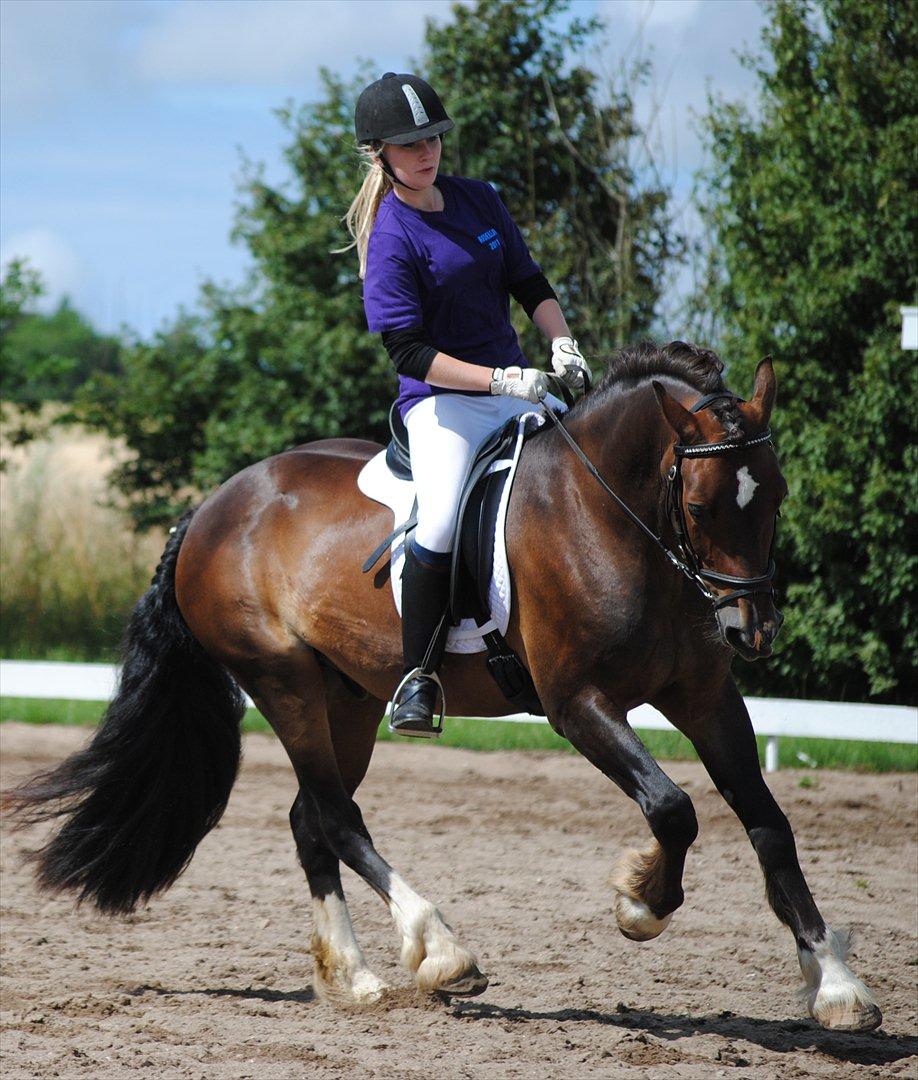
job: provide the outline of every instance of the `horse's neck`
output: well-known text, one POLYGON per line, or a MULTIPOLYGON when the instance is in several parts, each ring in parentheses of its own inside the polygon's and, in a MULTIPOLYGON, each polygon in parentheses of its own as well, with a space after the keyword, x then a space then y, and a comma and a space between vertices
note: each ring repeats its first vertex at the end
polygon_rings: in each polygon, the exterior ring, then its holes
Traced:
MULTIPOLYGON (((582 415, 573 417, 568 425, 570 432, 581 445, 603 478, 623 501, 654 531, 659 531, 663 509, 660 463, 666 443, 672 437, 661 414, 650 386, 641 386, 634 389, 612 394, 582 415)), ((583 470, 583 483, 594 486, 595 494, 589 504, 594 504, 596 496, 609 499, 592 476, 583 470)))

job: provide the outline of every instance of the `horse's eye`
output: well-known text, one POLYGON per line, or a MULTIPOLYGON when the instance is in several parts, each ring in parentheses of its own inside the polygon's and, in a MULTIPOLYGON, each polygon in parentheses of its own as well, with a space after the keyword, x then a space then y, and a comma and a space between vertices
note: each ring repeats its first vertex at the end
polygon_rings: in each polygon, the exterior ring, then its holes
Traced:
POLYGON ((688 512, 697 520, 704 513, 705 509, 703 505, 695 503, 688 503, 688 512))

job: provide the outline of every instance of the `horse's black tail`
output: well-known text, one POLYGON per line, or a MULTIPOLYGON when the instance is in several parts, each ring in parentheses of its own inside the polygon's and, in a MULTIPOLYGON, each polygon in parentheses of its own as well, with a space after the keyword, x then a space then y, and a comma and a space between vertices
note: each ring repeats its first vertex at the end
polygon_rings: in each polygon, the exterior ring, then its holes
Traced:
POLYGON ((127 913, 173 883, 187 865, 200 841, 221 818, 238 770, 243 695, 227 671, 208 656, 192 636, 178 608, 174 588, 177 555, 191 518, 188 512, 169 538, 151 585, 132 613, 123 644, 123 666, 118 689, 90 743, 56 768, 29 779, 6 795, 4 805, 22 825, 59 817, 65 821, 44 846, 33 854, 40 886, 52 890, 70 890, 108 914, 127 913))

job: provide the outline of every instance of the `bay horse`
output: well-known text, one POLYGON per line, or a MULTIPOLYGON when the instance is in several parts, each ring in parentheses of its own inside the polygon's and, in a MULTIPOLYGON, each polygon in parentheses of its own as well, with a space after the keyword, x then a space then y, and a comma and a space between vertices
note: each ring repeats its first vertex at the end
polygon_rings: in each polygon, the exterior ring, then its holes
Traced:
MULTIPOLYGON (((332 439, 300 446, 243 469, 212 494, 172 532, 152 584, 128 622, 120 686, 90 744, 54 769, 21 784, 5 800, 21 824, 59 816, 64 821, 35 857, 41 887, 71 890, 107 913, 129 912, 173 883, 224 810, 238 768, 244 687, 279 737, 299 781, 289 820, 314 903, 314 989, 333 1002, 356 1004, 377 1001, 387 988, 367 965, 352 927, 339 872, 341 861, 363 878, 389 906, 402 943, 402 959, 422 990, 472 996, 488 985, 473 956, 429 901, 417 894, 377 851, 353 796, 367 771, 385 704, 402 671, 399 623, 387 574, 363 575, 360 564, 392 527, 390 511, 358 492, 357 474, 380 447, 358 439, 332 439)), ((556 424, 547 423, 524 447, 505 522, 514 600, 508 639, 528 668, 552 727, 639 805, 653 836, 646 850, 625 853, 613 877, 615 922, 626 937, 643 942, 662 933, 683 901, 682 868, 698 828, 691 798, 665 775, 627 722, 628 710, 649 701, 691 740, 717 788, 740 820, 759 858, 771 907, 795 938, 810 1014, 828 1029, 867 1030, 882 1020, 871 993, 846 965, 846 941, 824 923, 800 869, 791 827, 763 780, 748 712, 730 671, 731 657, 768 657, 781 622, 771 586, 774 523, 787 489, 767 430, 777 387, 771 359, 760 362, 748 402, 728 393, 716 354, 681 342, 627 347, 614 357, 601 381, 556 424)), ((447 655, 441 675, 453 715, 502 715, 507 704, 476 655, 447 655)))

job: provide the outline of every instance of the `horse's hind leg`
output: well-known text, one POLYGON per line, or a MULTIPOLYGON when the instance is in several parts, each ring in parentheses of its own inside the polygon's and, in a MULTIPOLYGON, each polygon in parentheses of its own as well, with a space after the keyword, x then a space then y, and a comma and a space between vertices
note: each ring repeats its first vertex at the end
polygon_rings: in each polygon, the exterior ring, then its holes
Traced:
MULTIPOLYGON (((377 1001, 388 987, 367 966, 354 933, 342 885, 338 857, 331 851, 322 833, 315 802, 304 782, 319 761, 340 777, 335 750, 328 742, 327 705, 346 693, 340 682, 321 670, 312 652, 299 656, 295 670, 253 674, 246 682, 247 689, 274 729, 289 755, 301 787, 290 810, 290 821, 300 863, 305 871, 312 898, 314 927, 311 945, 314 962, 313 987, 319 997, 337 1004, 368 1004, 377 1001)), ((360 702, 348 694, 353 708, 351 735, 345 754, 345 777, 341 779, 353 792, 366 773, 383 704, 374 700, 360 702)))
POLYGON ((414 975, 420 990, 470 996, 483 992, 489 982, 479 969, 474 956, 460 943, 435 906, 412 889, 376 851, 356 803, 337 792, 327 789, 313 791, 323 834, 331 850, 347 865, 366 880, 387 904, 402 940, 401 961, 414 975))
POLYGON ((881 1013, 867 987, 846 966, 846 940, 826 926, 812 896, 799 865, 793 833, 787 819, 775 801, 762 777, 753 730, 746 706, 732 679, 728 679, 714 699, 691 698, 661 706, 676 725, 690 737, 715 785, 741 821, 758 856, 764 876, 768 900, 778 919, 790 929, 796 941, 800 965, 805 979, 807 1003, 812 1016, 825 1027, 842 1030, 869 1030, 881 1024, 881 1013))
POLYGON ((350 924, 338 873, 339 859, 361 876, 387 903, 402 938, 402 960, 423 990, 469 995, 482 992, 488 984, 471 953, 460 944, 434 905, 413 891, 376 851, 356 803, 351 797, 366 771, 382 706, 380 702, 359 702, 334 685, 335 675, 304 685, 301 671, 279 685, 277 674, 250 692, 285 744, 301 785, 291 816, 297 842, 313 891, 320 948, 316 950, 317 991, 340 999, 358 1001, 365 987, 382 984, 367 972, 350 924), (329 988, 329 973, 336 973, 340 980, 329 988), (331 945, 331 962, 321 949, 331 945))
POLYGON ((647 850, 626 852, 613 874, 612 882, 616 892, 614 907, 616 921, 621 932, 632 940, 643 941, 657 937, 667 927, 673 912, 683 903, 682 877, 686 853, 697 834, 697 819, 689 796, 665 775, 627 722, 623 713, 595 688, 586 688, 566 702, 553 719, 566 738, 589 760, 636 802, 645 816, 654 838, 647 850))
POLYGON ((387 987, 367 966, 354 932, 340 877, 339 861, 327 846, 321 834, 314 802, 308 792, 301 789, 291 809, 290 820, 299 859, 306 873, 313 901, 314 928, 311 946, 314 963, 313 987, 318 997, 336 1004, 368 1004, 378 1001, 387 987))

